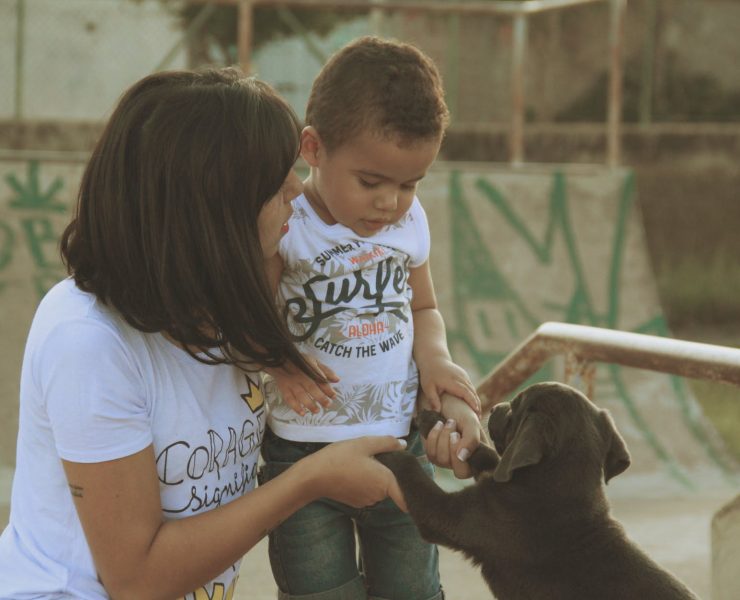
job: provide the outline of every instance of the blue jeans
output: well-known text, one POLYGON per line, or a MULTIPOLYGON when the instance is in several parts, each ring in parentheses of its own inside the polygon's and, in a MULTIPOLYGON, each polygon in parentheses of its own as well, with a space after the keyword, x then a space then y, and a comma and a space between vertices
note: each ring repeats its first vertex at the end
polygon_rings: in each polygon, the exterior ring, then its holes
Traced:
MULTIPOLYGON (((269 534, 269 556, 274 577, 279 589, 278 599, 328 600, 442 600, 444 596, 440 586, 437 547, 424 541, 410 517, 399 509, 390 498, 370 507, 359 509, 324 498, 303 507, 269 534), (359 558, 355 541, 359 541, 359 558)), ((261 452, 265 462, 258 479, 262 484, 275 477, 302 458, 327 444, 289 441, 278 437, 268 427, 261 452)), ((417 456, 428 474, 433 477, 433 467, 426 457, 417 430, 409 434, 407 450, 417 456)))

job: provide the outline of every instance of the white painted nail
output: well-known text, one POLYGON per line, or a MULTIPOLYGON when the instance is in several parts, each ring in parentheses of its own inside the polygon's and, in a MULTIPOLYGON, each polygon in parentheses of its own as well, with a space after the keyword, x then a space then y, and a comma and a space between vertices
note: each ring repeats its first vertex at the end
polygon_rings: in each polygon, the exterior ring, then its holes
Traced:
POLYGON ((466 448, 462 448, 458 451, 457 455, 458 459, 462 462, 466 462, 470 455, 470 451, 466 448))

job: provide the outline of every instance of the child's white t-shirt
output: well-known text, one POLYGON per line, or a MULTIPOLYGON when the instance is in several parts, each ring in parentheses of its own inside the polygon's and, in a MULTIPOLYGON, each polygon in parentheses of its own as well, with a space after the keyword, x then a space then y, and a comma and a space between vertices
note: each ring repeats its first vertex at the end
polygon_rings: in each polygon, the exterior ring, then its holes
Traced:
POLYGON ((417 395, 418 373, 412 354, 413 342, 412 291, 408 283, 409 269, 426 263, 430 248, 430 237, 426 214, 416 197, 409 211, 396 223, 385 228, 372 237, 361 237, 341 224, 327 225, 315 212, 305 196, 301 195, 293 202, 294 212, 289 222, 289 230, 281 240, 280 251, 284 266, 277 299, 286 312, 289 328, 298 339, 299 350, 314 357, 335 371, 341 382, 332 385, 337 394, 331 406, 315 414, 298 415, 274 393, 267 393, 270 408, 268 424, 278 436, 295 441, 329 442, 369 435, 403 436, 408 433, 417 395))
MULTIPOLYGON (((247 376, 233 366, 202 364, 159 334, 146 334, 134 329, 92 295, 81 291, 68 279, 56 285, 41 302, 31 327, 23 360, 17 462, 12 491, 10 521, 0 538, 0 598, 98 599, 109 598, 100 582, 79 521, 60 459, 87 464, 127 457, 153 444, 164 519, 178 519, 196 515, 232 501, 255 487, 258 456, 264 430, 264 403, 258 375, 247 376)), ((230 598, 239 570, 238 561, 205 587, 190 594, 185 598, 230 598)))

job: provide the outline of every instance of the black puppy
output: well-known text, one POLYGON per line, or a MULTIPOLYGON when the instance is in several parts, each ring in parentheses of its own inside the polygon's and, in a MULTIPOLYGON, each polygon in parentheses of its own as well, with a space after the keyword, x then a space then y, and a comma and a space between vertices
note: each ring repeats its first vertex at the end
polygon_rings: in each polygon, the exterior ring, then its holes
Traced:
MULTIPOLYGON (((378 459, 395 473, 411 514, 424 539, 461 551, 482 568, 482 574, 497 600, 698 600, 697 596, 630 541, 619 523, 610 516, 603 484, 629 467, 631 457, 608 412, 599 409, 580 392, 563 384, 551 382, 532 385, 510 401, 493 407, 488 428, 496 450, 482 444, 469 459, 477 483, 453 494, 445 492, 426 476, 413 456, 400 451, 378 455, 378 459)), ((418 421, 424 436, 441 415, 425 412, 418 421)))

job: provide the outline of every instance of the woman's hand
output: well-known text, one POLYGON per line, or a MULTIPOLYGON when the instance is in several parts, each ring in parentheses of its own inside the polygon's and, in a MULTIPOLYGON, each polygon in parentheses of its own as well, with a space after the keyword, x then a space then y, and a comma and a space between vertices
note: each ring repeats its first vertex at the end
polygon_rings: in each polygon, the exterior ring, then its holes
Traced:
MULTIPOLYGON (((441 412, 446 419, 445 423, 440 421, 432 429, 423 443, 427 454, 431 462, 438 466, 451 469, 457 478, 464 479, 471 477, 473 473, 466 461, 480 443, 483 436, 483 431, 478 416, 466 402, 449 394, 443 394, 441 398, 441 412)), ((420 395, 419 404, 422 409, 428 407, 425 397, 420 395)))
POLYGON ((330 384, 339 382, 339 378, 330 368, 312 357, 304 355, 305 360, 328 381, 324 383, 315 381, 302 371, 289 362, 282 367, 264 369, 274 380, 284 402, 299 415, 303 415, 308 411, 315 414, 320 411, 320 407, 327 408, 331 403, 336 394, 330 384))
POLYGON ((334 443, 299 461, 295 466, 299 469, 310 469, 314 472, 311 477, 313 494, 316 498, 325 497, 359 508, 377 503, 389 496, 403 511, 407 510, 401 491, 392 472, 375 459, 374 455, 379 453, 402 450, 406 447, 405 441, 388 436, 371 436, 334 443))

